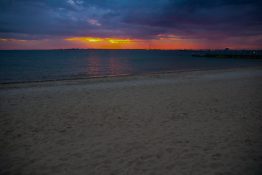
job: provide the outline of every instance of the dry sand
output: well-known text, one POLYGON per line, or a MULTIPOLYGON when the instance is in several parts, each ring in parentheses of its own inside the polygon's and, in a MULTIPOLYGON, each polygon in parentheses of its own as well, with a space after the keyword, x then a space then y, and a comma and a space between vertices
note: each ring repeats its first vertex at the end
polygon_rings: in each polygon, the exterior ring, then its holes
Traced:
POLYGON ((262 174, 262 69, 245 69, 205 71, 169 74, 86 80, 58 81, 52 82, 0 85, 1 110, 0 125, 0 137, 1 141, 0 150, 0 174, 66 174, 70 175, 85 174, 104 174, 108 175, 127 174, 133 175, 146 174, 157 174, 161 175, 170 174, 197 174, 201 175, 208 174, 238 174, 249 175, 262 174))

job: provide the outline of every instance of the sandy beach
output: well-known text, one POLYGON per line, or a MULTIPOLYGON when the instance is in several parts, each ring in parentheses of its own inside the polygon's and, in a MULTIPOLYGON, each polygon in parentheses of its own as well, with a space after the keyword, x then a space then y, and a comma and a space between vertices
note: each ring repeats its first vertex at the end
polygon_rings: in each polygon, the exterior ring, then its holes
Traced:
POLYGON ((120 175, 124 174, 137 175, 197 174, 202 175, 223 175, 236 174, 251 175, 262 174, 262 68, 244 68, 227 70, 199 71, 152 75, 74 80, 33 83, 5 84, 0 85, 0 151, 0 174, 26 174, 43 175, 56 174, 74 175, 78 174, 103 175, 120 175))

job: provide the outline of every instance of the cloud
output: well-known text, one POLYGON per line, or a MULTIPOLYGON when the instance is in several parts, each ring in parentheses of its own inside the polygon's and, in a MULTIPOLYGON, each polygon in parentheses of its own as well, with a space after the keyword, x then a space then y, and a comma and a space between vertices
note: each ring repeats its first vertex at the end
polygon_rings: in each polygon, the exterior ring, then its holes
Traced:
POLYGON ((203 0, 157 0, 153 1, 145 0, 102 0, 100 1, 94 0, 6 0, 0 2, 0 38, 32 39, 55 38, 64 38, 81 36, 96 37, 111 37, 145 39, 154 39, 160 36, 175 35, 185 39, 199 39, 207 41, 220 40, 232 38, 247 38, 261 37, 262 33, 262 1, 258 0, 215 0, 211 1, 203 0))
POLYGON ((92 25, 97 26, 101 26, 101 25, 100 21, 99 23, 98 20, 92 19, 88 19, 87 22, 92 25))
POLYGON ((262 16, 260 12, 262 10, 259 1, 198 1, 189 0, 185 1, 178 1, 170 2, 164 7, 159 11, 155 11, 151 13, 146 13, 142 11, 129 14, 126 16, 125 20, 127 23, 131 23, 135 25, 144 25, 154 27, 158 27, 165 28, 167 33, 176 33, 182 35, 186 37, 207 37, 206 34, 227 35, 229 36, 234 35, 252 35, 256 34, 260 32, 262 28, 261 23, 262 16))

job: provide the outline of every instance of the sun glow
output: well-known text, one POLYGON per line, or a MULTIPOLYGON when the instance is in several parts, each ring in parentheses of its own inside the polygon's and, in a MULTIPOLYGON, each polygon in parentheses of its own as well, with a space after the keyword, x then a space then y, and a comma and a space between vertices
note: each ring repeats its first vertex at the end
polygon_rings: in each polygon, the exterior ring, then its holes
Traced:
POLYGON ((69 41, 84 42, 107 42, 113 44, 124 43, 128 43, 133 42, 132 40, 128 39, 112 38, 100 38, 84 37, 73 37, 71 38, 67 38, 64 40, 69 41))
POLYGON ((65 41, 76 43, 78 43, 88 48, 94 48, 113 49, 121 49, 132 48, 136 48, 139 41, 139 40, 132 39, 126 38, 109 38, 91 37, 72 37, 70 38, 65 38, 65 41))
POLYGON ((81 47, 88 48, 112 49, 162 49, 164 50, 169 49, 190 48, 197 48, 198 46, 192 41, 187 40, 183 40, 178 37, 174 35, 159 35, 158 38, 150 39, 147 40, 143 39, 118 38, 111 38, 89 37, 78 37, 66 38, 65 41, 82 44, 81 45, 81 47))
POLYGON ((108 41, 113 44, 120 43, 128 43, 133 42, 129 39, 109 39, 108 41))
POLYGON ((103 41, 101 39, 97 38, 87 38, 85 39, 89 42, 98 42, 103 41))
POLYGON ((23 49, 40 49, 45 48, 50 49, 57 48, 58 45, 61 48, 65 48, 98 49, 159 49, 163 50, 176 49, 185 49, 183 48, 191 49, 195 49, 206 48, 206 45, 203 45, 199 42, 193 41, 195 40, 184 39, 174 35, 160 35, 156 38, 150 39, 124 38, 118 37, 120 38, 108 37, 71 37, 60 39, 53 39, 31 40, 21 40, 6 38, 0 38, 0 49, 20 48, 23 49))
POLYGON ((72 38, 67 38, 64 40, 69 41, 85 42, 99 42, 103 40, 101 38, 97 38, 85 37, 74 37, 72 38))

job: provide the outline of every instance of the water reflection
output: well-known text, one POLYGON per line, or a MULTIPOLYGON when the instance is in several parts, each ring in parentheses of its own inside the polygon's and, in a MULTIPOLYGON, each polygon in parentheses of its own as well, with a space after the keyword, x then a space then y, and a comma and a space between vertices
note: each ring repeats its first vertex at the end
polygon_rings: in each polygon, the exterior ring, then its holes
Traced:
POLYGON ((122 75, 127 75, 131 73, 132 72, 132 68, 131 63, 130 63, 124 58, 120 58, 112 57, 111 55, 103 56, 99 56, 93 55, 87 58, 88 65, 87 63, 87 74, 90 76, 94 76, 92 77, 111 75, 111 76, 122 75))
POLYGON ((99 57, 95 56, 90 56, 92 57, 88 57, 87 60, 88 64, 86 65, 88 66, 87 69, 87 74, 91 76, 101 76, 101 69, 103 68, 101 64, 101 59, 99 57))
POLYGON ((114 75, 126 75, 130 74, 131 70, 131 64, 128 64, 128 62, 124 60, 124 59, 123 57, 121 61, 121 58, 116 58, 114 57, 109 59, 109 64, 108 68, 109 70, 109 74, 114 75))

